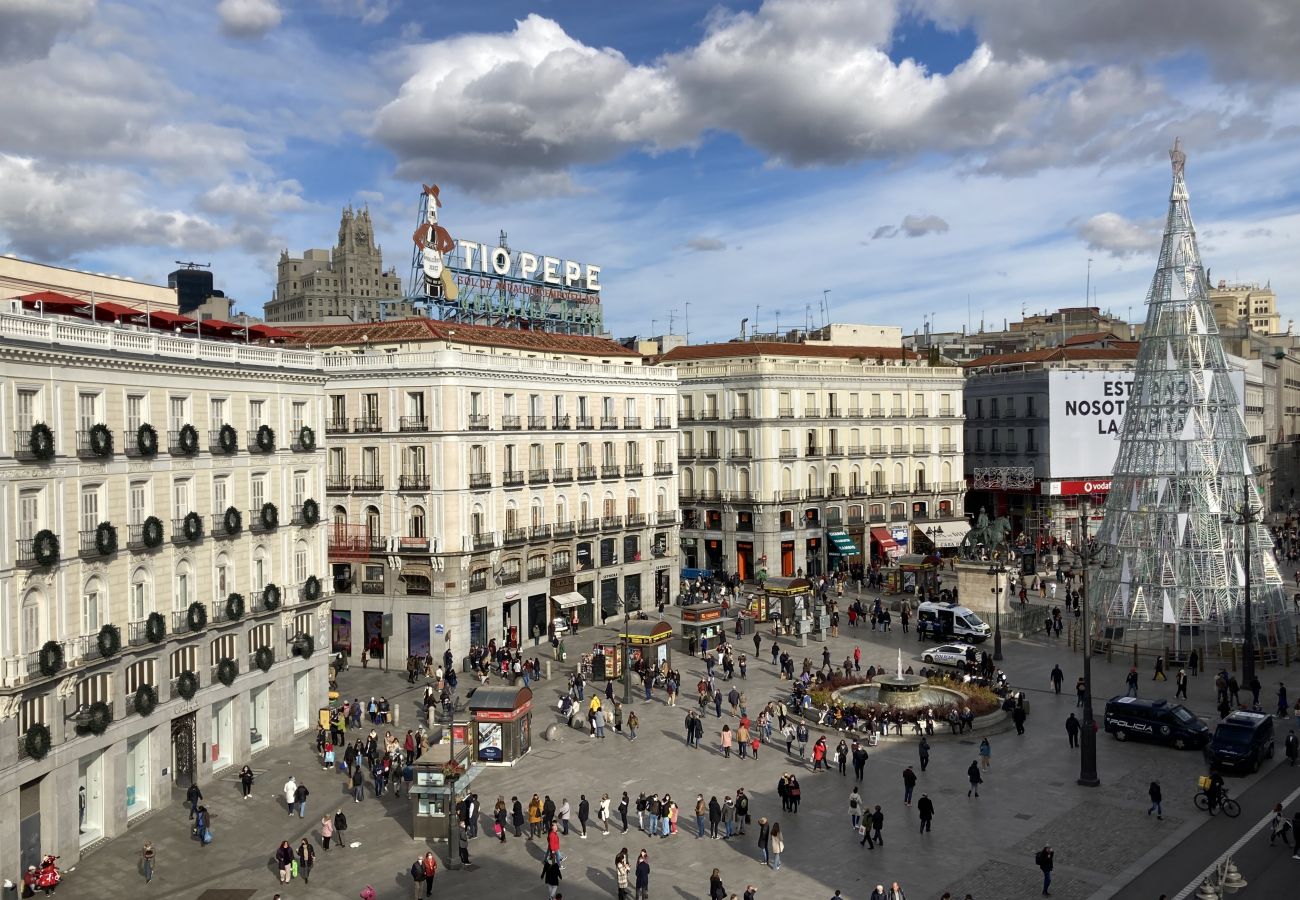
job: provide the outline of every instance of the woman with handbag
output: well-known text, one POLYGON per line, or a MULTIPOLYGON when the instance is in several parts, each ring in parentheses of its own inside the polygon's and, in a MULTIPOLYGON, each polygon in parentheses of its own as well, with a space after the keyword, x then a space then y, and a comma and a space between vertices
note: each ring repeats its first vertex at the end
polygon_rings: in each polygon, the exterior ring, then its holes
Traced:
POLYGON ((278 870, 280 883, 285 884, 290 883, 295 855, 287 840, 283 840, 275 852, 275 858, 278 870))
POLYGON ((709 900, 726 900, 727 894, 720 877, 720 869, 714 868, 710 877, 709 884, 709 900))
POLYGON ((315 851, 308 838, 303 837, 297 850, 297 874, 301 875, 305 885, 309 883, 310 872, 315 860, 315 851))

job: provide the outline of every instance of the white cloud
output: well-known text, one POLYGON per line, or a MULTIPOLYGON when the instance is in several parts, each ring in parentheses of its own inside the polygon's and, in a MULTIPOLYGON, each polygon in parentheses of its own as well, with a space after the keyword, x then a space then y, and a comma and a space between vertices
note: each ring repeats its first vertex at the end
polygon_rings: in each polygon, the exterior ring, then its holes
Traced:
POLYGON ((388 0, 324 0, 325 8, 337 15, 350 17, 358 19, 363 25, 377 25, 382 23, 388 18, 392 11, 392 2, 388 0))
POLYGON ((244 222, 271 222, 281 213, 301 211, 306 205, 301 195, 302 187, 297 181, 292 179, 265 184, 249 179, 227 181, 217 185, 202 194, 197 201, 197 206, 206 212, 233 217, 244 222))
POLYGON ((949 232, 949 223, 941 217, 931 214, 909 214, 905 216, 899 226, 885 225, 880 226, 875 229, 870 240, 889 239, 898 236, 913 237, 920 237, 930 234, 937 234, 949 232))
POLYGON ((78 29, 88 21, 95 8, 96 0, 4 0, 0 5, 0 65, 43 58, 63 34, 78 29))
POLYGON ((1093 216, 1077 226, 1076 232, 1081 239, 1085 241, 1089 249, 1106 253, 1119 258, 1140 254, 1153 253, 1159 249, 1161 236, 1161 220, 1132 221, 1117 213, 1105 212, 1093 216))
POLYGON ((79 254, 114 247, 145 245, 170 248, 204 250, 257 241, 251 231, 229 231, 209 220, 181 210, 160 208, 152 203, 150 183, 124 170, 105 167, 52 167, 29 158, 0 154, 0 181, 6 188, 0 195, 0 229, 9 247, 19 254, 57 261, 79 254))
POLYGON ((689 250, 697 252, 715 252, 725 250, 727 246, 726 242, 715 237, 703 236, 695 236, 687 240, 682 246, 689 250))
POLYGON ((283 13, 277 0, 221 0, 217 8, 222 30, 226 35, 237 38, 260 38, 281 24, 283 13))

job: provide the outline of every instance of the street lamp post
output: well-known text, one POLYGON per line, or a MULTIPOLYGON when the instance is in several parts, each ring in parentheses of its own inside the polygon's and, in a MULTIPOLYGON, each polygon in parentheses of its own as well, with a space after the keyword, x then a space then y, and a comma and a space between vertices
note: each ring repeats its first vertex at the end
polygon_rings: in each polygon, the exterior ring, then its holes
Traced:
POLYGON ((457 806, 456 787, 457 777, 455 773, 456 766, 454 729, 455 701, 453 696, 451 711, 448 722, 449 750, 448 769, 444 780, 448 787, 448 854, 447 869, 456 870, 461 868, 459 853, 459 818, 457 806))
POLYGON ((1003 661, 1002 646, 1002 635, 1000 627, 1000 610, 1003 579, 1008 571, 1004 563, 998 560, 989 569, 989 574, 995 578, 995 585, 991 590, 995 597, 995 620, 993 661, 1003 661))
MULTIPOLYGON (((939 557, 939 550, 936 539, 944 533, 942 526, 935 525, 924 532, 930 540, 935 557, 939 557)), ((939 594, 940 583, 941 557, 940 564, 932 574, 930 581, 930 592, 936 596, 939 594)))
POLYGON ((1076 553, 1082 563, 1082 596, 1083 670, 1084 687, 1083 706, 1083 722, 1081 739, 1080 774, 1076 783, 1082 786, 1096 787, 1100 785, 1097 767, 1096 727, 1092 702, 1091 655, 1089 612, 1090 602, 1088 587, 1089 569, 1097 557, 1097 552, 1090 546, 1089 525, 1090 504, 1086 498, 1080 503, 1081 537, 1080 546, 1076 553))
POLYGON ((627 708, 630 704, 631 680, 631 662, 629 628, 630 624, 630 609, 626 600, 620 597, 618 601, 622 604, 625 617, 625 625, 623 635, 623 645, 622 649, 623 659, 623 680, 624 684, 623 699, 623 705, 627 708))
POLYGON ((1235 510, 1236 518, 1228 520, 1243 527, 1244 573, 1244 633, 1242 649, 1242 668, 1243 684, 1248 690, 1255 680, 1255 650, 1252 614, 1251 557, 1251 533, 1253 525, 1258 521, 1258 512, 1247 499, 1239 510, 1235 510))

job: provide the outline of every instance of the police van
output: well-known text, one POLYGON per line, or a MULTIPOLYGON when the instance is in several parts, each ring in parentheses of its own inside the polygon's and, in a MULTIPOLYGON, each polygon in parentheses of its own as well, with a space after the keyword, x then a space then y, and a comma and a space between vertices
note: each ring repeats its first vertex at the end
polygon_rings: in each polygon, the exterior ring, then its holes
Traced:
POLYGON ((1107 702, 1104 715, 1104 729, 1120 741, 1127 741, 1130 737, 1170 745, 1178 749, 1196 749, 1204 747, 1211 739, 1210 728, 1182 705, 1172 704, 1163 699, 1158 700, 1117 695, 1107 702))
POLYGON ((970 642, 982 642, 988 638, 990 631, 989 625, 981 620, 971 609, 959 605, 926 601, 918 605, 916 617, 918 634, 923 634, 940 641, 955 639, 970 642))

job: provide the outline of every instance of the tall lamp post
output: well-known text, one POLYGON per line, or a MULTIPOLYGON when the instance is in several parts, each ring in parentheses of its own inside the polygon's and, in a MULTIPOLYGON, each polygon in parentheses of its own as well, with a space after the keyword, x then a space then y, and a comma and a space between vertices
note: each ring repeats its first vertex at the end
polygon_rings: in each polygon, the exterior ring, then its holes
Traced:
POLYGON ((626 707, 630 705, 631 679, 631 650, 629 634, 630 620, 630 608, 626 600, 620 596, 618 600, 623 609, 625 618, 625 626, 623 632, 622 648, 623 688, 623 705, 626 707))
POLYGON ((1088 588, 1089 570, 1100 554, 1091 545, 1089 531, 1090 502, 1086 497, 1080 502, 1081 539, 1079 547, 1074 553, 1082 564, 1082 592, 1083 674, 1084 684, 1082 733, 1081 738, 1080 770, 1077 785, 1095 787, 1100 785, 1097 767, 1096 724, 1094 718, 1092 702, 1090 611, 1090 600, 1088 588))
POLYGON ((456 870, 461 868, 459 853, 459 819, 456 788, 457 775, 456 771, 457 767, 455 752, 454 722, 455 714, 455 701, 453 696, 451 712, 448 724, 449 748, 449 756, 444 778, 448 788, 449 801, 448 818, 448 854, 447 869, 456 870))
MULTIPOLYGON (((935 525, 924 531, 931 543, 935 556, 939 556, 939 551, 936 538, 944 533, 942 526, 935 525)), ((940 583, 941 559, 940 564, 932 574, 930 588, 932 593, 937 596, 939 592, 940 583)))
POLYGON ((1227 522, 1241 526, 1243 530, 1244 570, 1244 596, 1243 600, 1244 618, 1244 633, 1242 649, 1242 668, 1243 684, 1248 690, 1255 677, 1255 649, 1252 614, 1251 555, 1251 532, 1254 524, 1258 522, 1258 510, 1247 499, 1240 508, 1234 511, 1234 517, 1227 517, 1227 522))
POLYGON ((1002 635, 1000 627, 1000 617, 1001 595, 1003 591, 1003 580, 1008 571, 1005 565, 1001 560, 997 560, 989 569, 989 574, 995 578, 995 585, 991 590, 995 597, 995 620, 993 661, 1003 661, 1002 646, 1002 635))

